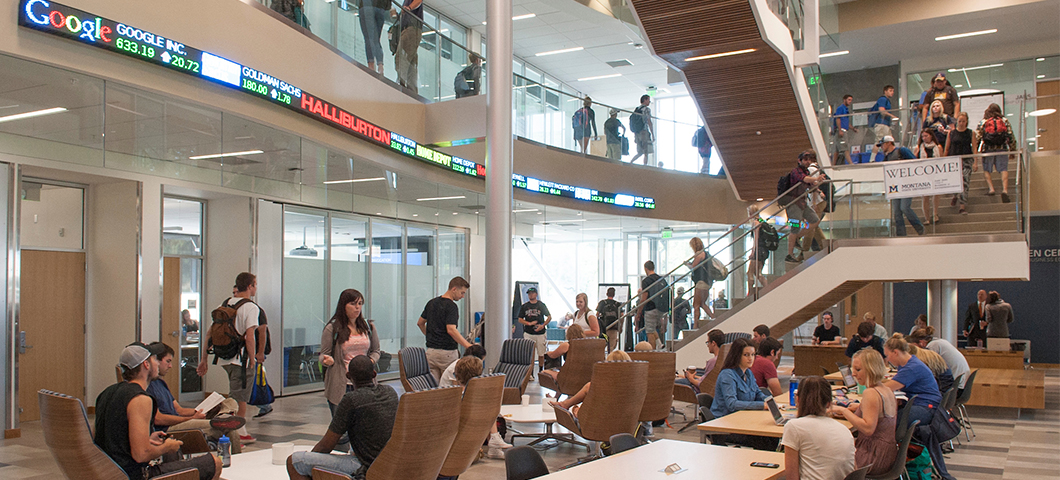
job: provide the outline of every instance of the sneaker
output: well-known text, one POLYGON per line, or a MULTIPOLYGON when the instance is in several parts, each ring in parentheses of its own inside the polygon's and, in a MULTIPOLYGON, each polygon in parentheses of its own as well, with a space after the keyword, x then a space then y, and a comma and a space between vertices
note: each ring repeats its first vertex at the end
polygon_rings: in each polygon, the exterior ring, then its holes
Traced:
POLYGON ((239 440, 240 438, 241 443, 245 445, 255 443, 257 439, 249 435, 239 435, 239 440))
POLYGON ((273 408, 271 404, 266 404, 268 405, 263 405, 259 407, 259 412, 253 418, 260 418, 272 412, 273 408))
POLYGON ((788 262, 793 263, 797 263, 800 261, 796 259, 796 258, 789 254, 785 257, 785 261, 788 262))
POLYGON ((1007 192, 1002 192, 1001 194, 1001 198, 1003 203, 1008 203, 1010 202, 1010 198, 1007 192))
POLYGON ((958 198, 956 195, 952 197, 951 202, 951 206, 956 206, 958 202, 958 198))
POLYGON ((497 459, 504 459, 504 450, 499 448, 489 447, 487 455, 488 458, 497 459))
POLYGON ((488 446, 492 449, 494 448, 503 449, 507 449, 512 447, 512 445, 505 442, 503 438, 499 433, 492 433, 489 438, 488 446))
POLYGON ((238 429, 246 424, 246 420, 244 418, 232 415, 225 415, 223 416, 217 416, 210 420, 210 426, 221 431, 230 431, 238 429))
POLYGON ((961 206, 959 212, 962 215, 968 215, 968 213, 965 207, 963 206, 961 206))

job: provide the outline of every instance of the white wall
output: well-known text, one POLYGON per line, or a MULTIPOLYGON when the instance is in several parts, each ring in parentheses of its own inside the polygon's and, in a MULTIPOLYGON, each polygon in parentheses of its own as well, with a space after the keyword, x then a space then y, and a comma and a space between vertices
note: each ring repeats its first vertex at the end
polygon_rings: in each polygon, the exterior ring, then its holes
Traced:
POLYGON ((86 369, 87 405, 94 405, 95 398, 102 390, 114 383, 114 367, 124 346, 135 341, 135 325, 137 313, 137 280, 138 276, 136 232, 138 228, 137 201, 138 182, 133 181, 116 181, 112 183, 92 185, 87 190, 86 285, 87 312, 86 319, 86 369))
MULTIPOLYGON (((206 227, 204 268, 205 274, 204 288, 205 308, 210 311, 231 295, 236 276, 242 272, 251 270, 251 199, 246 196, 213 200, 206 202, 206 227)), ((203 383, 203 392, 216 391, 228 393, 227 377, 222 369, 211 364, 203 383)))
POLYGON ((20 244, 22 248, 67 249, 72 250, 82 249, 83 225, 83 189, 44 185, 40 190, 39 200, 24 199, 21 203, 20 244))
MULTIPOLYGON (((791 313, 804 307, 847 281, 856 280, 889 281, 920 281, 940 279, 968 280, 973 279, 998 280, 1029 279, 1028 245, 1022 241, 952 243, 948 244, 924 244, 916 239, 890 239, 873 246, 842 246, 715 327, 725 332, 749 332, 758 324, 774 325, 791 313), (968 258, 976 258, 977 262, 968 262, 968 258), (991 255, 981 255, 988 250, 991 255)), ((704 335, 677 351, 677 365, 701 364, 709 356, 704 335)), ((956 322, 957 318, 945 320, 956 322)))

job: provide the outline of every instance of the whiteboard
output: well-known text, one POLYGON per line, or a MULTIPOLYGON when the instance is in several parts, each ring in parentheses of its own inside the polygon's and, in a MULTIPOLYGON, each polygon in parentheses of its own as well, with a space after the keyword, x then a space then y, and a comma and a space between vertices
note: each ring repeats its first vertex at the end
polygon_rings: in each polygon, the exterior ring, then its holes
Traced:
POLYGON ((1003 91, 997 93, 983 94, 964 97, 960 98, 961 105, 960 106, 961 111, 968 113, 969 119, 969 128, 974 129, 983 118, 984 113, 987 107, 992 103, 998 104, 1002 109, 1003 115, 1005 106, 1003 91))

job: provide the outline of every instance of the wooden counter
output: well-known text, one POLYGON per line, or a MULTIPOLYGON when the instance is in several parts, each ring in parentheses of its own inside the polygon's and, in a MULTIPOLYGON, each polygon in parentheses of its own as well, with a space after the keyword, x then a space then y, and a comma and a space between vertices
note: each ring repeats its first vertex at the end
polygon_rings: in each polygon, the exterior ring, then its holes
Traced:
POLYGON ((971 396, 967 404, 980 406, 1045 409, 1044 388, 1045 372, 1040 370, 1011 369, 978 369, 971 396))
POLYGON ((990 351, 982 349, 971 349, 963 348, 959 350, 965 357, 971 369, 1007 369, 1024 370, 1024 352, 1020 351, 990 351))
POLYGON ((836 363, 849 364, 850 359, 845 356, 846 345, 794 345, 794 366, 793 375, 800 376, 823 375, 822 366, 829 372, 834 372, 838 370, 836 363))

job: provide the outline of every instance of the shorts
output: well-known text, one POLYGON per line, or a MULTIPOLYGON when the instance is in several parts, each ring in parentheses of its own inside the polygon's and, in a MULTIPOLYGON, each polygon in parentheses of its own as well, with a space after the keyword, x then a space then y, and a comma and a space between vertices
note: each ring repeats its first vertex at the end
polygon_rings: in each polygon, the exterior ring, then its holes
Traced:
POLYGON ((537 357, 543 357, 547 351, 547 335, 543 333, 544 334, 532 334, 524 332, 524 337, 533 340, 535 345, 535 349, 537 357))
POLYGON ((881 123, 876 125, 873 127, 877 142, 881 141, 885 135, 891 135, 891 130, 890 125, 885 123, 881 123))
POLYGON ((767 249, 763 248, 756 248, 754 251, 752 260, 760 263, 765 262, 769 257, 771 252, 767 249))
POLYGON ((254 383, 254 371, 244 370, 241 365, 235 364, 222 365, 228 375, 229 383, 229 397, 239 402, 245 403, 249 401, 254 383), (244 387, 244 378, 246 378, 246 382, 244 387), (246 377, 243 376, 246 371, 246 377))
POLYGON ((694 289, 699 290, 706 290, 710 288, 711 286, 708 282, 701 280, 700 280, 695 283, 694 289))
POLYGON ((1008 170, 1009 155, 1003 155, 985 156, 982 160, 984 172, 1003 172, 1008 170))
POLYGON ((610 159, 617 160, 621 159, 622 153, 622 148, 621 144, 616 144, 608 143, 606 151, 605 156, 610 159))
POLYGON ((820 222, 820 219, 812 207, 808 206, 801 206, 796 202, 787 207, 786 212, 789 220, 799 220, 804 221, 808 224, 815 224, 820 222))
POLYGON ((653 143, 650 131, 646 128, 635 134, 635 142, 637 146, 638 154, 649 154, 654 153, 653 143))
POLYGON ((310 476, 314 467, 318 467, 324 469, 342 473, 353 476, 361 469, 362 465, 357 456, 352 454, 338 454, 322 453, 303 451, 298 451, 291 455, 292 466, 301 475, 310 476))
POLYGON ((657 308, 656 309, 650 310, 644 312, 644 319, 645 329, 647 333, 654 333, 658 335, 662 327, 664 327, 663 323, 663 311, 657 308))
POLYGON ((848 151, 847 136, 841 136, 837 134, 833 135, 833 141, 836 147, 836 152, 844 152, 848 151))
POLYGON ((573 127, 574 131, 574 138, 575 140, 579 140, 587 136, 585 130, 584 126, 575 126, 573 127))

